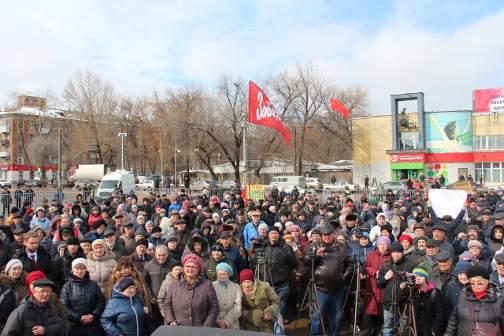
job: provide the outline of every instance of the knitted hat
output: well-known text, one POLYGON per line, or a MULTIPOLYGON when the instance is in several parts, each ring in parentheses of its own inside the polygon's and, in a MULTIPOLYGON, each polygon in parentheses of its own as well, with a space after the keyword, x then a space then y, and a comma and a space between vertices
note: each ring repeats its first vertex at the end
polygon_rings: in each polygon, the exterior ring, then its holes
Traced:
POLYGON ((116 283, 115 288, 120 292, 122 292, 131 286, 134 286, 135 284, 134 280, 130 277, 123 277, 116 283))
POLYGON ((234 273, 232 268, 228 263, 222 262, 218 264, 217 263, 216 270, 217 271, 221 270, 227 272, 230 277, 233 276, 234 273))
POLYGON ((466 273, 468 279, 475 277, 481 277, 487 280, 491 279, 490 278, 490 272, 485 268, 481 266, 477 265, 471 265, 467 271, 466 273))
POLYGON ((404 252, 404 248, 403 247, 400 243, 396 242, 394 242, 391 246, 391 252, 399 252, 403 253, 404 252))
POLYGON ((427 270, 426 270, 424 266, 420 265, 413 269, 412 273, 418 276, 424 277, 427 280, 425 281, 429 281, 429 274, 427 270))
POLYGON ((240 274, 239 279, 240 277, 240 283, 241 283, 247 280, 254 282, 255 278, 254 275, 254 271, 250 269, 245 269, 241 271, 240 274))
POLYGON ((262 229, 263 228, 267 230, 268 230, 268 225, 264 223, 260 223, 258 226, 258 229, 262 229))
POLYGON ((456 265, 454 271, 456 274, 467 273, 467 270, 470 268, 471 264, 471 263, 464 260, 460 260, 456 265))
POLYGON ((12 259, 6 264, 5 269, 5 273, 8 274, 9 270, 13 267, 20 266, 18 267, 23 267, 22 262, 18 259, 12 259))
POLYGON ((143 238, 140 239, 135 242, 135 247, 137 247, 141 245, 146 246, 144 247, 148 247, 148 243, 147 239, 143 238))
POLYGON ((104 247, 106 247, 106 244, 104 240, 102 239, 97 239, 92 242, 92 249, 94 249, 96 245, 100 244, 101 245, 104 247))
POLYGON ((399 242, 401 243, 405 240, 409 242, 411 246, 413 244, 413 240, 411 236, 406 234, 402 234, 399 238, 399 242))
POLYGON ((391 243, 390 238, 386 236, 381 236, 377 238, 377 245, 382 242, 383 242, 388 246, 386 247, 390 249, 391 243))
POLYGON ((472 240, 470 241, 469 241, 468 245, 468 249, 475 246, 480 248, 481 251, 483 248, 483 247, 482 243, 476 240, 472 240))
MULTIPOLYGON (((288 230, 289 232, 300 231, 300 227, 297 225, 295 224, 290 226, 289 225, 288 230)), ((286 226, 287 228, 287 225, 286 226)))
POLYGON ((72 268, 76 267, 77 265, 81 264, 85 266, 87 269, 87 260, 83 258, 77 258, 72 261, 72 268))
POLYGON ((202 270, 203 266, 203 262, 201 258, 195 254, 187 254, 182 260, 182 264, 184 267, 186 263, 191 262, 195 264, 198 268, 200 270, 202 270))

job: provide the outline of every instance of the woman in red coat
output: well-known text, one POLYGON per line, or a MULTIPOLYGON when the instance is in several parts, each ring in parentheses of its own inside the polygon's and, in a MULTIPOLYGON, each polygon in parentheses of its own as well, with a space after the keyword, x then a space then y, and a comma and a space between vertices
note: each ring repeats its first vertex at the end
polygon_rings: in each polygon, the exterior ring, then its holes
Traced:
POLYGON ((384 289, 378 288, 377 283, 377 273, 385 262, 385 261, 390 260, 390 239, 385 236, 381 236, 377 239, 376 248, 369 254, 365 264, 365 269, 368 281, 367 282, 367 295, 365 295, 365 300, 366 304, 365 309, 365 318, 364 325, 368 332, 367 335, 377 335, 381 332, 382 318, 383 314, 382 309, 383 293, 384 289))

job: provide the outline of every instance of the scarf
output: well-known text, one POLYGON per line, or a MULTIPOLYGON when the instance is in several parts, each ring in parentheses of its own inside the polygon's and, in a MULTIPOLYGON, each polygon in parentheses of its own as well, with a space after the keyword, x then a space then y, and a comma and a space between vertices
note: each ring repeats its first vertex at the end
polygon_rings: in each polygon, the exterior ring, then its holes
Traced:
POLYGON ((488 292, 489 288, 488 286, 481 291, 477 291, 473 288, 471 288, 473 293, 475 296, 477 300, 479 300, 484 297, 487 292, 488 292))

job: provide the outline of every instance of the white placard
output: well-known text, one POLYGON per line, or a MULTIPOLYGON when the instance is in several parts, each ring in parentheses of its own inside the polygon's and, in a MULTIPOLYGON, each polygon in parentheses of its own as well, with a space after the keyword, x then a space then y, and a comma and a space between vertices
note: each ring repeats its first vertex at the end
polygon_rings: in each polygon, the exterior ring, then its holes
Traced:
POLYGON ((467 193, 463 190, 437 189, 431 189, 428 193, 431 205, 437 217, 441 218, 445 215, 450 215, 454 218, 456 218, 463 207, 465 202, 467 198, 467 193))

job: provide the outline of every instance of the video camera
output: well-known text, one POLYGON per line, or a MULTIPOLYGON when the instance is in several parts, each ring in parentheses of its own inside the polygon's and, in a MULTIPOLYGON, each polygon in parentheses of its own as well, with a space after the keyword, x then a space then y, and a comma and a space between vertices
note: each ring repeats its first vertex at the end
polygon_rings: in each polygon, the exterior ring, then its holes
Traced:
POLYGON ((397 274, 398 278, 405 282, 409 286, 414 286, 416 282, 417 275, 412 273, 401 271, 394 271, 395 274, 397 274))

